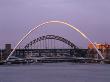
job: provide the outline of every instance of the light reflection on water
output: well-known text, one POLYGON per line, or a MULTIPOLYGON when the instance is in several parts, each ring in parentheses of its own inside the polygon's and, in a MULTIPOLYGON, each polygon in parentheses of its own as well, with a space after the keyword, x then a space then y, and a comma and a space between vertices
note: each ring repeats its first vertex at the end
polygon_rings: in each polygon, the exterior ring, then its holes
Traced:
POLYGON ((104 64, 80 64, 64 63, 49 63, 47 64, 28 65, 14 65, 8 66, 10 65, 0 66, 0 82, 110 82, 110 65, 104 64))

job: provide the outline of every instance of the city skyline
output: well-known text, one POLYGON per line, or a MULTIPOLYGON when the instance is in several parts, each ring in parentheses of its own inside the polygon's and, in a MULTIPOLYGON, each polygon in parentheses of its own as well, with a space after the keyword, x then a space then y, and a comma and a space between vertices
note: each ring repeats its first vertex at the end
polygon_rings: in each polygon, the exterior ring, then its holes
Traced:
MULTIPOLYGON (((108 0, 99 0, 95 1, 89 0, 82 0, 84 1, 78 0, 59 0, 45 0, 47 1, 39 0, 34 0, 30 1, 22 0, 11 0, 9 1, 5 0, 1 0, 0 3, 0 13, 1 11, 0 18, 0 48, 4 48, 3 47, 5 43, 9 43, 13 44, 13 46, 20 40, 22 36, 28 32, 29 30, 42 23, 51 20, 56 20, 65 21, 71 24, 79 29, 87 35, 91 40, 96 42, 100 42, 104 43, 105 42, 110 43, 109 35, 110 25, 109 23, 110 19, 110 15, 109 17, 110 11, 110 4, 109 6, 110 1, 108 0)), ((78 34, 73 31, 72 31, 64 26, 60 25, 51 25, 49 26, 45 26, 49 28, 41 29, 40 29, 36 32, 39 34, 50 34, 52 33, 57 34, 63 36, 71 41, 75 41, 76 44, 80 43, 79 47, 80 46, 84 47, 87 42, 87 41, 81 39, 83 38, 78 35, 78 34), (62 26, 61 27, 61 28, 58 27, 62 26), (71 36, 72 34, 73 36, 73 37, 71 36)))

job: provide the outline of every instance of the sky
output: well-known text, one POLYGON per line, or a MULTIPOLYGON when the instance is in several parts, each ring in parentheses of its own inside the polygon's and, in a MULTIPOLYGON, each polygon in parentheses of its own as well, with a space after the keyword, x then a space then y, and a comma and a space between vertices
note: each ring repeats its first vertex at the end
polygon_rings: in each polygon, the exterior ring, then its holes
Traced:
MULTIPOLYGON (((44 22, 52 20, 56 20, 68 22, 70 24, 71 24, 82 31, 84 33, 94 42, 101 43, 110 43, 110 37, 109 39, 110 31, 110 0, 0 0, 0 48, 4 48, 4 44, 9 43, 10 43, 14 46, 19 42, 22 37, 30 30, 36 26, 44 22)), ((65 28, 68 26, 57 24, 51 24, 53 25, 48 25, 44 26, 47 28, 41 28, 36 31, 37 32, 32 35, 38 37, 38 35, 41 36, 47 34, 52 34, 61 36, 73 42, 73 40, 75 44, 82 47, 87 47, 88 41, 87 41, 77 33, 73 30, 69 28, 65 28)), ((27 39, 27 43, 29 42, 27 39)))

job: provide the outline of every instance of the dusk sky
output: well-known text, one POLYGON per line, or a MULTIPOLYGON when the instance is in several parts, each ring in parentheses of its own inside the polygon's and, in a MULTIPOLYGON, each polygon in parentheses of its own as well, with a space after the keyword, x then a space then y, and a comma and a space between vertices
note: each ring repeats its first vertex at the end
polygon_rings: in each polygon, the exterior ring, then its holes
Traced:
MULTIPOLYGON (((73 25, 77 28, 79 29, 87 35, 92 41, 100 43, 110 43, 110 0, 0 0, 0 48, 3 48, 5 43, 9 43, 13 44, 13 46, 22 38, 24 34, 26 34, 29 30, 42 23, 51 20, 56 20, 65 21, 73 25)), ((67 26, 58 24, 53 24, 51 25, 46 25, 47 28, 41 28, 36 31, 36 38, 38 35, 47 34, 55 34, 66 38, 71 41, 74 41, 76 45, 80 46, 85 47, 88 42, 86 41, 77 33, 69 28, 64 28, 67 26)))

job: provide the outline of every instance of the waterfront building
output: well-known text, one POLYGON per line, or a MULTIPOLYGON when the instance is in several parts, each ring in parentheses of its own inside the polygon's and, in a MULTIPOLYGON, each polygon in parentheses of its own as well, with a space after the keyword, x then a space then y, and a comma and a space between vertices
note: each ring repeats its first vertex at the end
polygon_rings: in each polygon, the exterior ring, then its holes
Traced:
MULTIPOLYGON (((110 59, 110 44, 104 43, 105 44, 98 43, 94 43, 97 49, 98 48, 101 52, 102 54, 105 58, 106 59, 110 59)), ((92 43, 88 44, 88 49, 89 49, 92 56, 94 56, 92 55, 97 56, 95 55, 93 54, 97 54, 97 53, 92 44, 90 44, 92 43)))

